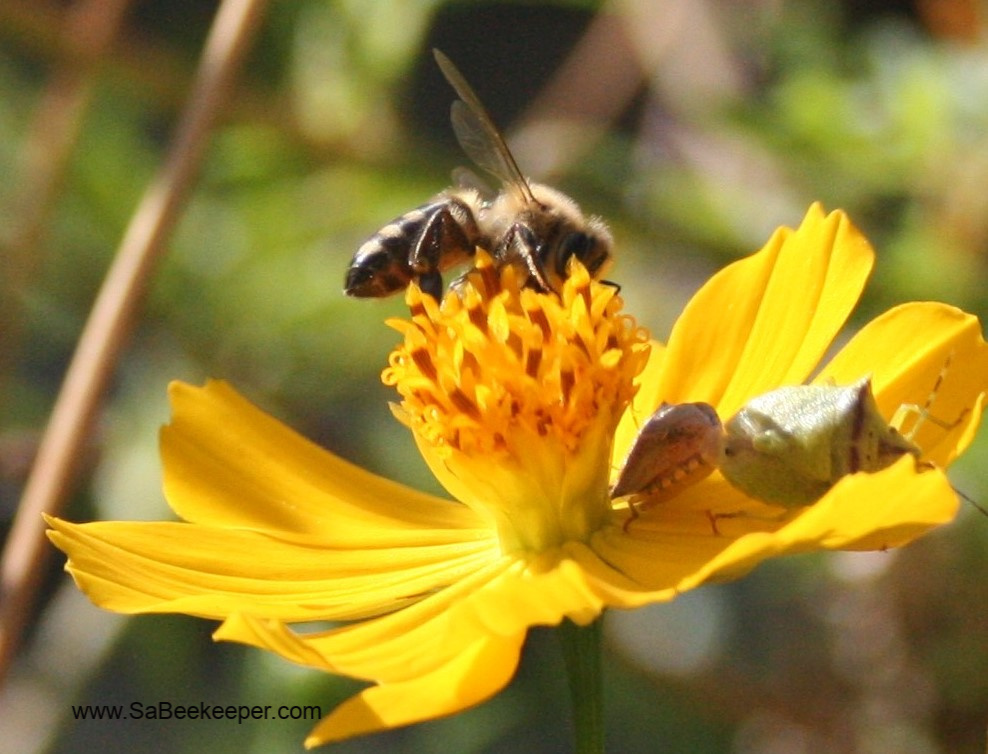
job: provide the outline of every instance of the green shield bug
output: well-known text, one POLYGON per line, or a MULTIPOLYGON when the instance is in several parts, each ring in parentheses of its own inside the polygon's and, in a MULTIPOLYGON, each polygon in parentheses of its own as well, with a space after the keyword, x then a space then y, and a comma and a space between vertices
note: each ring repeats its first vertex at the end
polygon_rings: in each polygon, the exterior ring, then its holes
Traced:
POLYGON ((846 474, 881 471, 906 454, 920 460, 921 450, 912 440, 923 421, 930 421, 948 430, 953 428, 964 416, 949 424, 934 418, 929 411, 943 378, 943 370, 924 405, 901 405, 890 423, 880 413, 868 376, 848 386, 808 385, 782 387, 751 399, 723 426, 713 407, 705 403, 663 404, 641 428, 611 490, 611 498, 628 497, 631 514, 624 528, 644 509, 661 502, 719 469, 731 486, 760 501, 789 508, 813 504, 846 474), (908 434, 898 430, 908 413, 919 416, 908 434))
POLYGON ((907 453, 919 458, 921 450, 881 416, 872 392, 870 378, 864 378, 849 386, 804 385, 780 388, 753 399, 726 423, 719 466, 725 478, 734 486, 750 496, 768 503, 789 507, 808 505, 821 497, 843 476, 860 471, 875 472, 884 469, 907 453))

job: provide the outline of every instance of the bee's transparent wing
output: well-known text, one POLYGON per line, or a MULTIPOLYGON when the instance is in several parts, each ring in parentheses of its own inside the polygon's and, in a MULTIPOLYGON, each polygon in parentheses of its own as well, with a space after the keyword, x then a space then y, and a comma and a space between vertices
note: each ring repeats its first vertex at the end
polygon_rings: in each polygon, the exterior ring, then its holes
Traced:
POLYGON ((462 166, 458 166, 452 170, 452 180, 454 185, 460 188, 471 189, 475 190, 483 200, 490 201, 495 197, 497 192, 482 178, 469 168, 462 166))
POLYGON ((515 186, 529 199, 534 201, 527 183, 502 136, 476 94, 453 63, 440 50, 434 50, 434 56, 445 77, 460 98, 451 105, 451 119, 454 132, 461 146, 469 157, 479 166, 509 185, 515 186))
POLYGON ((525 183, 523 179, 516 173, 517 169, 512 167, 514 163, 497 141, 492 138, 489 131, 465 102, 458 100, 451 104, 451 119, 454 132, 460 145, 474 163, 507 184, 525 183))

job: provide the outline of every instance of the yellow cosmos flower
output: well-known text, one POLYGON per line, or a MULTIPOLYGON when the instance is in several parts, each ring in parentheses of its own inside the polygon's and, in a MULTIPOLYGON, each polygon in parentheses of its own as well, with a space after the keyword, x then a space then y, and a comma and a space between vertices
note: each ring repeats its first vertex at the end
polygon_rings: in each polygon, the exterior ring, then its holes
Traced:
POLYGON ((665 599, 709 581, 738 576, 769 556, 825 548, 882 548, 900 545, 955 516, 957 499, 941 470, 972 441, 988 379, 988 351, 976 319, 946 305, 923 303, 897 307, 865 327, 814 379, 846 385, 870 373, 880 408, 887 417, 902 403, 923 403, 950 356, 935 405, 938 415, 962 418, 948 429, 928 423, 915 439, 926 453, 922 464, 907 456, 880 473, 847 476, 818 502, 779 521, 714 474, 627 525, 628 507, 610 501, 608 488, 641 423, 663 402, 706 401, 726 419, 753 397, 782 385, 803 383, 812 374, 857 300, 874 259, 868 243, 840 212, 827 216, 814 205, 798 230, 780 229, 763 250, 721 271, 690 302, 665 347, 648 341, 611 286, 594 282, 577 265, 559 297, 521 289, 511 269, 498 273, 484 259, 459 296, 447 296, 441 306, 412 288, 410 320, 391 323, 404 335, 383 376, 402 398, 394 413, 411 429, 424 458, 455 502, 426 495, 370 474, 313 445, 251 405, 223 383, 172 386, 173 419, 161 434, 166 499, 183 522, 73 524, 52 518, 51 539, 69 555, 68 571, 97 605, 125 613, 180 612, 223 621, 215 637, 261 647, 302 665, 366 680, 372 685, 334 710, 308 736, 307 747, 450 714, 489 698, 511 679, 529 626, 593 622, 606 607, 628 608, 665 599), (315 621, 346 622, 328 630, 302 632, 288 625, 315 621), (711 527, 709 512, 745 512, 711 527))

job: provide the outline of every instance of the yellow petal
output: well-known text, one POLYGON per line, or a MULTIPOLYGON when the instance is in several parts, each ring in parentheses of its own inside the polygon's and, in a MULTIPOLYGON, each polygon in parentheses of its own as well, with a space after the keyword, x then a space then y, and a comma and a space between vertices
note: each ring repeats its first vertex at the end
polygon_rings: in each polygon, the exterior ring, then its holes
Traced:
MULTIPOLYGON (((957 496, 940 470, 918 469, 911 455, 879 473, 846 476, 817 503, 788 516, 764 506, 734 518, 718 518, 716 532, 702 511, 682 505, 663 507, 633 524, 627 536, 619 529, 601 531, 593 542, 594 551, 640 586, 640 590, 626 589, 622 599, 611 604, 628 607, 665 599, 708 582, 739 578, 763 560, 781 555, 824 549, 884 549, 904 545, 934 527, 953 520, 958 507, 957 496)), ((704 488, 717 490, 707 498, 723 506, 726 482, 715 480, 698 484, 679 497, 704 495, 704 488)), ((735 492, 735 499, 742 502, 745 497, 735 492)))
POLYGON ((872 474, 862 473, 843 478, 818 504, 807 509, 779 532, 790 551, 818 546, 827 549, 864 550, 882 550, 903 546, 933 528, 950 522, 956 517, 960 502, 946 477, 940 470, 918 468, 913 458, 907 456, 885 471, 872 474))
MULTIPOLYGON (((445 716, 477 704, 495 694, 509 682, 516 669, 525 631, 509 636, 475 632, 468 634, 461 632, 446 638, 444 632, 448 616, 440 611, 434 621, 422 625, 431 635, 425 637, 430 645, 436 643, 438 652, 422 646, 407 658, 409 662, 394 662, 393 647, 355 644, 354 651, 382 657, 389 666, 401 672, 394 678, 388 678, 343 703, 319 723, 306 740, 306 746, 310 747, 359 735, 445 716)), ((326 640, 342 633, 338 631, 311 636, 298 635, 276 621, 260 621, 248 615, 231 616, 214 635, 215 639, 237 641, 270 650, 295 662, 328 670, 336 670, 334 658, 325 654, 326 640)))
POLYGON ((709 518, 701 511, 684 512, 680 510, 665 512, 661 520, 649 521, 637 520, 626 533, 619 527, 599 531, 590 545, 603 561, 628 578, 628 583, 620 584, 612 578, 611 606, 631 608, 657 601, 671 600, 679 594, 679 586, 732 545, 735 539, 715 535, 709 518))
POLYGON ((361 678, 383 682, 404 682, 424 672, 430 672, 479 636, 512 636, 523 633, 532 625, 556 625, 566 616, 584 625, 600 614, 607 604, 588 578, 581 559, 595 559, 583 545, 579 558, 566 549, 542 554, 537 558, 524 560, 506 558, 401 611, 308 638, 334 671, 361 678))
POLYGON ((297 634, 278 620, 255 617, 249 614, 236 612, 230 615, 213 634, 214 641, 232 641, 270 651, 296 664, 319 669, 325 671, 332 671, 332 667, 327 659, 309 640, 306 636, 297 634))
POLYGON ((666 352, 665 346, 655 341, 651 341, 649 357, 641 374, 636 378, 635 383, 639 388, 628 409, 624 412, 615 434, 612 456, 612 477, 618 471, 641 427, 648 418, 656 409, 663 399, 659 392, 661 385, 660 377, 666 352))
POLYGON ((238 642, 275 652, 290 661, 370 681, 394 683, 404 682, 429 672, 442 665, 478 636, 489 632, 453 618, 455 611, 505 570, 519 565, 508 559, 503 559, 479 570, 405 608, 368 620, 321 632, 297 634, 275 621, 248 620, 244 614, 232 614, 214 634, 214 639, 238 642))
POLYGON ((940 470, 917 471, 913 457, 905 457, 886 470, 872 474, 856 474, 844 478, 818 503, 805 509, 788 524, 769 535, 749 535, 750 542, 730 552, 726 551, 721 562, 713 562, 698 576, 702 578, 715 574, 733 577, 748 570, 748 565, 770 556, 822 549, 880 550, 904 545, 934 527, 952 521, 958 509, 958 498, 940 470))
POLYGON ((242 613, 230 617, 213 636, 217 639, 237 641, 273 651, 292 661, 378 683, 339 707, 312 732, 308 746, 449 714, 478 703, 501 689, 511 679, 525 634, 530 625, 556 625, 566 616, 585 624, 600 615, 616 582, 628 582, 584 545, 570 542, 564 549, 527 559, 505 559, 408 608, 368 621, 325 632, 299 635, 276 621, 260 621, 242 613))
MULTIPOLYGON (((881 550, 904 545, 934 527, 951 521, 957 513, 958 498, 940 470, 917 471, 914 459, 910 456, 901 459, 889 469, 873 474, 862 473, 845 477, 817 503, 804 509, 790 521, 776 530, 743 534, 727 548, 678 585, 680 589, 692 588, 712 579, 721 580, 739 577, 766 558, 821 549, 881 550)), ((739 519, 722 519, 717 526, 724 537, 731 538, 735 529, 749 530, 754 522, 739 519)), ((763 522, 767 529, 773 526, 768 522, 763 522)))
POLYGON ((451 714, 480 702, 499 691, 513 675, 527 628, 525 620, 517 623, 512 634, 489 630, 478 623, 479 614, 470 604, 471 597, 489 587, 507 569, 523 567, 518 561, 507 560, 472 576, 416 604, 386 616, 326 632, 301 636, 276 621, 260 621, 244 614, 232 615, 214 635, 215 639, 241 642, 272 651, 294 662, 373 681, 378 684, 344 703, 320 723, 306 742, 309 746, 451 714))
POLYGON ((494 538, 457 543, 356 550, 323 548, 310 539, 298 537, 293 542, 266 533, 170 522, 140 523, 113 522, 78 525, 51 518, 50 539, 70 557, 67 568, 81 589, 99 606, 124 613, 177 612, 218 619, 239 611, 287 621, 339 620, 357 618, 395 609, 486 566, 497 554, 494 538))
POLYGON ((172 508, 184 519, 195 523, 317 535, 322 545, 357 546, 407 543, 410 531, 485 528, 478 516, 464 506, 424 494, 360 469, 311 443, 246 401, 225 383, 213 381, 201 388, 174 382, 170 389, 174 420, 162 430, 161 441, 165 493, 172 508))
POLYGON ((214 635, 217 639, 245 643, 279 653, 288 660, 380 683, 402 683, 435 670, 483 635, 509 637, 525 633, 532 625, 555 625, 567 617, 583 625, 594 620, 606 606, 615 582, 622 586, 633 586, 584 545, 569 543, 568 547, 527 560, 505 558, 399 611, 325 632, 297 635, 274 622, 245 621, 244 615, 232 615, 214 635))
MULTIPOLYGON (((977 318, 951 306, 929 302, 916 302, 893 308, 866 325, 821 372, 815 381, 849 384, 870 373, 879 407, 884 416, 891 418, 899 407, 906 404, 922 409, 928 400, 932 400, 928 412, 936 421, 924 421, 913 439, 924 451, 924 459, 945 467, 970 444, 980 420, 982 399, 988 387, 988 350, 977 318)), ((914 411, 901 430, 908 433, 920 413, 914 411)))
POLYGON ((474 706, 494 695, 507 685, 515 672, 524 638, 522 634, 511 637, 480 636, 437 669, 408 682, 375 686, 367 689, 340 705, 314 728, 304 742, 307 748, 364 734, 446 716, 474 706))
POLYGON ((798 230, 779 229, 760 252, 734 263, 715 275, 692 299, 672 331, 659 382, 647 389, 653 397, 653 411, 660 401, 674 402, 705 401, 714 405, 721 416, 730 416, 752 397, 779 386, 802 383, 813 370, 856 304, 874 260, 870 244, 840 211, 825 216, 819 204, 812 205, 798 230))

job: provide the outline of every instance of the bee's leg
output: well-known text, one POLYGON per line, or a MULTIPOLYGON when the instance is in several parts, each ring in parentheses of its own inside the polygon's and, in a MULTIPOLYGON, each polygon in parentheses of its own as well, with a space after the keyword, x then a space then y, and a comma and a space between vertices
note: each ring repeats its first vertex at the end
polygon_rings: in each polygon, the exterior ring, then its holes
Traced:
POLYGON ((469 276, 474 270, 471 269, 458 276, 449 284, 448 291, 455 293, 458 297, 462 298, 469 280, 469 276))
POLYGON ((419 280, 420 286, 437 299, 441 298, 443 286, 440 271, 441 267, 449 267, 468 260, 474 254, 474 245, 461 224, 451 212, 449 208, 444 206, 437 210, 424 224, 409 254, 409 264, 419 280))
POLYGON ((528 274, 527 285, 542 292, 549 292, 553 290, 545 274, 540 260, 538 240, 530 228, 520 223, 515 223, 508 229, 497 249, 495 255, 503 263, 520 264, 528 274))
POLYGON ((418 285, 422 292, 429 295, 438 302, 442 299, 443 291, 443 283, 441 274, 436 270, 424 273, 417 278, 418 285))

